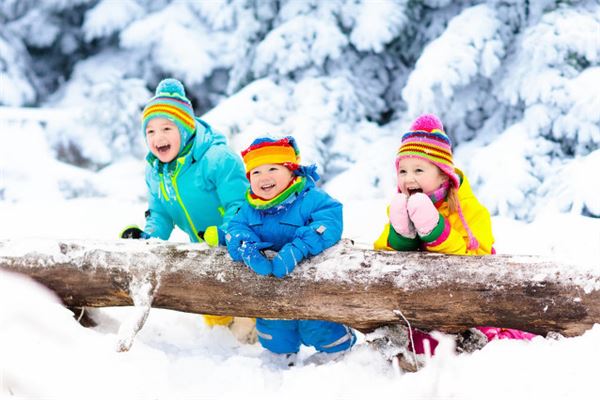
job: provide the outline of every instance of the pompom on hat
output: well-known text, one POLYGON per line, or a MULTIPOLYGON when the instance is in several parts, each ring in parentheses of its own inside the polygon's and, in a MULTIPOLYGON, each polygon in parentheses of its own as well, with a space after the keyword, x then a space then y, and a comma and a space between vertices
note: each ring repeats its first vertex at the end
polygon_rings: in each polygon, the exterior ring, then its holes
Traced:
POLYGON ((283 165, 289 169, 294 171, 300 168, 300 153, 294 138, 289 136, 280 139, 276 139, 265 137, 258 138, 253 141, 249 147, 241 152, 246 169, 247 174, 253 169, 261 165, 268 164, 279 164, 283 165))
POLYGON ((401 145, 398 151, 395 164, 397 169, 402 158, 412 157, 423 159, 432 163, 445 173, 450 179, 452 185, 457 189, 460 185, 460 180, 454 169, 451 141, 445 132, 442 122, 433 114, 426 114, 419 117, 411 124, 410 131, 404 134, 402 137, 401 145))
POLYGON ((436 130, 445 131, 442 123, 436 115, 430 114, 424 114, 416 119, 412 124, 410 128, 411 131, 423 131, 430 132, 436 130))
POLYGON ((155 96, 150 99, 143 110, 142 117, 142 131, 145 137, 148 122, 154 118, 165 118, 175 123, 179 130, 181 137, 181 146, 180 151, 183 149, 196 129, 196 123, 194 113, 191 102, 186 96, 184 87, 180 81, 172 78, 168 78, 161 81, 158 85, 155 92, 155 96))

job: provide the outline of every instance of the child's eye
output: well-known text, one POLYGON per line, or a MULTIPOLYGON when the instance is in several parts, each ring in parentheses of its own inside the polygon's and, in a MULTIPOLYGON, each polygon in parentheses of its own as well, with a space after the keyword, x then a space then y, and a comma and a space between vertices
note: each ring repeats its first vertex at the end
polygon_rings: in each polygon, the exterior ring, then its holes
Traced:
POLYGON ((149 130, 145 133, 148 135, 150 135, 154 133, 154 131, 153 130, 149 130))
POLYGON ((419 168, 418 168, 414 171, 418 173, 423 172, 423 170, 419 168))
POLYGON ((259 174, 259 171, 253 171, 252 170, 251 175, 255 175, 259 174))
POLYGON ((280 169, 276 167, 272 167, 268 169, 270 170, 268 171, 277 171, 280 169))
POLYGON ((405 174, 406 172, 406 171, 401 169, 400 171, 399 169, 399 174, 405 174))

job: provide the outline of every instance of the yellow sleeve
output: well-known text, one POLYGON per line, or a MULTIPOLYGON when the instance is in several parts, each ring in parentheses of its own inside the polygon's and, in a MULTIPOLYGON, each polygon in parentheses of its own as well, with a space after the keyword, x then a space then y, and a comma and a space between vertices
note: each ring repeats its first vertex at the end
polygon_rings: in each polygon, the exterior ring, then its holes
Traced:
MULTIPOLYGON (((383 231, 382 232, 374 243, 374 250, 382 250, 393 251, 393 249, 388 245, 388 241, 390 226, 389 222, 388 221, 384 227, 383 231)), ((386 213, 388 220, 389 221, 389 204, 386 209, 386 213)))
POLYGON ((388 239, 390 227, 390 223, 387 223, 384 228, 382 232, 378 238, 374 243, 374 249, 377 250, 385 250, 390 251, 394 250, 392 248, 388 246, 388 239))
POLYGON ((446 216, 446 222, 445 231, 441 236, 446 238, 442 241, 436 240, 433 245, 429 244, 425 245, 428 251, 448 254, 471 255, 487 255, 492 254, 492 248, 494 241, 491 225, 491 218, 488 210, 484 207, 473 197, 461 202, 464 217, 472 232, 479 242, 479 247, 474 250, 468 250, 467 246, 469 239, 468 235, 462 224, 459 215, 456 213, 446 216))
POLYGON ((479 243, 479 248, 471 253, 471 251, 467 254, 478 255, 487 255, 492 254, 494 241, 492 229, 491 217, 488 210, 478 202, 476 204, 476 210, 472 218, 465 214, 465 217, 472 231, 479 243))

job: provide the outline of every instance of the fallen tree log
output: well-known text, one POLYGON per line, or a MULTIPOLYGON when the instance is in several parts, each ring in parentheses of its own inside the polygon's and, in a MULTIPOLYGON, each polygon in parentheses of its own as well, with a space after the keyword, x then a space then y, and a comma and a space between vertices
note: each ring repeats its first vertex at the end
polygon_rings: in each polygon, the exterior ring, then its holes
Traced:
POLYGON ((400 323, 398 310, 413 326, 455 333, 473 326, 486 325, 516 328, 542 334, 553 331, 569 336, 578 335, 600 321, 600 268, 588 265, 573 265, 531 256, 498 255, 465 257, 423 253, 378 252, 359 248, 346 240, 307 262, 301 263, 291 275, 282 279, 258 276, 241 263, 232 262, 224 249, 208 249, 205 245, 168 243, 159 241, 121 240, 111 242, 42 240, 0 241, 0 269, 26 274, 56 292, 67 307, 128 306, 150 300, 153 307, 205 314, 294 319, 323 319, 345 323, 361 330, 370 330, 383 325, 400 323))

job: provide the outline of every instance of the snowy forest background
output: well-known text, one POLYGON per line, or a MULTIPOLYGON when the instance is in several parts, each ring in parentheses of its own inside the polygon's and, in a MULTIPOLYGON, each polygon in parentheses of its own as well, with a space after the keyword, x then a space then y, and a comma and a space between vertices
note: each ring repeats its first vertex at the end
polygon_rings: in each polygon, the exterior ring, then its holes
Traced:
MULTIPOLYGON (((344 203, 344 236, 369 247, 385 223, 385 207, 395 189, 394 157, 402 135, 415 117, 424 112, 438 113, 455 145, 455 164, 465 171, 478 198, 491 211, 498 253, 550 255, 556 261, 580 262, 597 271, 600 255, 600 5, 598 1, 298 0, 265 1, 255 0, 0 0, 0 240, 36 237, 111 240, 129 223, 144 224, 146 190, 143 177, 145 146, 140 126, 140 111, 161 78, 174 77, 183 82, 197 114, 226 135, 234 149, 241 150, 257 136, 293 134, 298 140, 304 163, 318 163, 325 189, 344 203)), ((279 370, 259 345, 239 345, 226 329, 208 329, 198 315, 153 309, 129 354, 114 352, 119 328, 136 314, 129 307, 93 310, 98 328, 82 328, 51 294, 23 279, 0 273, 0 398, 136 398, 355 398, 536 398, 596 398, 600 347, 600 324, 579 337, 559 340, 536 338, 532 342, 498 341, 471 355, 456 355, 449 341, 442 340, 438 354, 418 373, 398 376, 378 353, 359 346, 341 363, 279 370)), ((175 232, 171 240, 188 241, 184 233, 175 232)), ((303 347, 301 358, 311 354, 303 347)))
POLYGON ((131 157, 141 159, 146 152, 139 126, 139 113, 159 80, 170 75, 183 81, 198 113, 229 137, 233 146, 240 150, 259 134, 292 134, 298 137, 305 162, 317 162, 328 189, 358 198, 387 197, 395 179, 391 163, 401 135, 418 113, 438 113, 455 143, 457 164, 466 171, 478 196, 493 214, 529 221, 548 209, 599 218, 600 156, 600 7, 597 1, 362 1, 358 0, 288 1, 213 0, 209 1, 89 0, 1 0, 0 5, 0 121, 5 131, 9 122, 37 121, 41 134, 37 145, 49 147, 48 170, 62 170, 50 183, 36 171, 23 168, 21 151, 3 158, 0 201, 19 201, 31 195, 21 182, 38 180, 53 195, 67 198, 109 195, 98 180, 98 173, 131 157), (38 113, 19 112, 5 107, 36 107, 38 113), (516 174, 507 174, 503 166, 509 165, 516 174))

